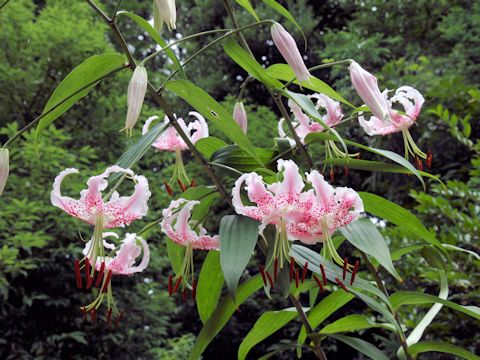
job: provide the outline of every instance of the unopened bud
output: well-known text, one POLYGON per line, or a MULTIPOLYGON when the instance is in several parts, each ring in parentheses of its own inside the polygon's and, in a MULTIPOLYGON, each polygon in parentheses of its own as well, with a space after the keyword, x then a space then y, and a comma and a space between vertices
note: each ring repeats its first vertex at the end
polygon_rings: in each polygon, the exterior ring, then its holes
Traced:
POLYGON ((175 0, 154 0, 154 27, 159 31, 162 27, 164 21, 170 31, 176 29, 176 11, 175 0))
POLYGON ((278 49, 286 61, 292 68, 300 84, 305 81, 309 80, 311 76, 304 62, 296 43, 294 39, 280 24, 275 22, 271 27, 271 31, 272 39, 278 49))
POLYGON ((133 128, 139 117, 144 100, 148 82, 147 72, 144 66, 137 66, 130 81, 128 88, 127 99, 128 107, 126 120, 124 129, 126 130, 127 134, 131 135, 133 128))
POLYGON ((235 104, 233 112, 233 117, 244 133, 245 135, 247 132, 248 121, 247 116, 243 103, 239 101, 235 104))
POLYGON ((5 187, 8 178, 9 172, 9 150, 6 148, 0 148, 0 196, 1 196, 5 187))

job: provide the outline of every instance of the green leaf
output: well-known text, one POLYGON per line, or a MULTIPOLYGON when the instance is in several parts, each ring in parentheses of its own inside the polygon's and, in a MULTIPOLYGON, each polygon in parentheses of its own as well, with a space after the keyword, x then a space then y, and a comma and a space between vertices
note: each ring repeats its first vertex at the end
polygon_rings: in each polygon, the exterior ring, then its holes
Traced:
MULTIPOLYGON (((317 327, 332 314, 342 307, 354 298, 353 294, 347 293, 342 289, 340 289, 330 294, 320 301, 316 306, 309 311, 308 318, 309 322, 314 330, 317 327)), ((297 340, 297 344, 302 345, 307 338, 307 334, 306 330, 304 326, 302 326, 297 340)), ((297 354, 299 358, 301 355, 301 348, 297 348, 297 354)))
POLYGON ((403 305, 419 305, 424 304, 439 303, 451 308, 452 309, 461 312, 474 318, 480 321, 480 308, 476 306, 465 306, 459 305, 451 301, 442 299, 436 296, 412 291, 399 291, 390 296, 390 300, 392 305, 397 309, 403 305))
MULTIPOLYGON (((351 107, 355 107, 345 99, 326 83, 316 77, 312 76, 309 81, 304 82, 301 87, 303 87, 328 96, 334 99, 351 107)), ((290 66, 286 64, 276 64, 269 66, 266 70, 268 74, 277 79, 285 81, 290 81, 295 78, 295 74, 290 66)), ((298 85, 299 85, 298 79, 293 82, 298 85)))
POLYGON ((201 140, 197 141, 195 145, 198 150, 206 159, 210 160, 212 155, 218 150, 223 147, 228 145, 224 142, 224 141, 215 137, 209 136, 210 137, 199 139, 201 140))
POLYGON ((86 95, 100 81, 112 73, 123 68, 125 63, 124 57, 116 53, 107 53, 100 55, 96 55, 87 59, 71 71, 58 85, 45 106, 42 113, 46 113, 56 106, 55 110, 51 111, 40 120, 36 129, 35 140, 36 145, 42 131, 46 128, 56 119, 64 113, 80 99, 86 95))
POLYGON ((263 165, 256 155, 254 148, 250 141, 243 132, 240 127, 235 121, 230 113, 220 104, 203 90, 192 83, 185 80, 177 80, 166 83, 166 88, 181 97, 205 117, 208 119, 231 140, 255 158, 261 166, 263 165))
MULTIPOLYGON (((163 48, 167 47, 168 43, 160 36, 157 30, 150 25, 150 23, 143 18, 133 13, 125 11, 118 11, 117 16, 125 15, 134 21, 148 33, 155 42, 163 48)), ((166 54, 175 65, 184 78, 186 78, 186 75, 181 64, 180 63, 174 52, 171 48, 165 50, 166 54)))
POLYGON ((365 211, 380 218, 385 219, 394 224, 401 227, 409 232, 411 235, 419 237, 431 244, 436 246, 441 250, 443 249, 442 245, 429 230, 428 231, 418 218, 407 210, 396 204, 377 195, 365 192, 360 192, 359 194, 362 199, 364 205, 365 211))
POLYGON ((338 334, 332 334, 328 336, 340 341, 341 341, 355 349, 365 355, 374 360, 389 360, 389 358, 380 350, 372 344, 361 339, 356 338, 338 334))
POLYGON ((473 256, 476 260, 480 260, 480 255, 473 251, 472 250, 464 249, 460 247, 449 244, 442 244, 443 247, 450 251, 454 251, 467 253, 473 256))
POLYGON ((304 39, 306 45, 306 40, 305 35, 302 28, 286 8, 274 0, 263 0, 264 3, 273 9, 288 20, 289 21, 300 31, 304 39))
POLYGON ((221 330, 231 317, 240 304, 241 304, 255 292, 261 288, 263 284, 261 278, 257 275, 239 286, 237 290, 236 303, 233 302, 232 298, 228 295, 224 297, 205 324, 199 334, 190 354, 189 359, 194 360, 198 360, 208 345, 221 330))
MULTIPOLYGON (((211 157, 212 162, 221 164, 235 169, 241 172, 250 172, 255 171, 258 167, 258 162, 251 156, 236 145, 228 145, 216 151, 211 157)), ((271 162, 278 153, 276 151, 269 149, 255 148, 255 152, 257 156, 263 163, 268 165, 267 169, 274 170, 277 166, 271 162)))
POLYGON ((204 262, 198 278, 196 302, 198 311, 201 321, 205 324, 217 306, 221 293, 224 281, 224 280, 220 265, 220 253, 217 251, 209 251, 209 252, 204 262))
POLYGON ((201 202, 193 208, 192 219, 198 221, 203 220, 207 214, 211 206, 221 195, 213 189, 204 185, 200 185, 190 188, 183 192, 181 197, 187 200, 197 200, 201 202))
POLYGON ((343 236, 353 245, 370 256, 374 257, 380 264, 396 278, 401 282, 401 277, 397 272, 392 262, 389 249, 383 237, 372 222, 368 219, 359 219, 339 229, 343 236))
POLYGON ((424 341, 413 345, 409 347, 409 351, 411 355, 415 356, 421 353, 428 352, 438 352, 450 354, 469 360, 480 360, 480 356, 478 356, 464 349, 447 342, 428 341, 424 341))
POLYGON ((270 76, 262 66, 257 62, 255 58, 232 39, 228 39, 223 45, 225 53, 246 71, 251 75, 264 84, 269 87, 274 88, 280 88, 283 86, 281 82, 270 76))
POLYGON ((395 327, 387 323, 386 324, 373 322, 365 315, 352 314, 339 319, 321 329, 319 332, 323 334, 330 334, 342 332, 346 332, 363 330, 373 328, 377 328, 381 327, 393 330, 395 331, 395 327))
POLYGON ((257 241, 259 222, 247 217, 236 215, 227 215, 222 218, 219 231, 220 239, 220 261, 222 270, 231 295, 235 298, 235 295, 239 280, 251 257, 257 241))
POLYGON ((257 22, 261 21, 260 20, 254 9, 251 4, 249 0, 236 0, 237 4, 238 4, 244 8, 254 17, 257 22))
POLYGON ((168 257, 170 261, 172 268, 175 273, 175 274, 179 274, 181 270, 184 258, 185 248, 185 247, 178 244, 174 242, 170 239, 166 237, 167 253, 168 257))
POLYGON ((297 313, 295 309, 284 309, 286 310, 274 311, 268 311, 262 314, 258 319, 251 330, 249 332, 240 345, 238 352, 238 360, 244 360, 251 349, 253 347, 286 325, 296 317, 297 313))

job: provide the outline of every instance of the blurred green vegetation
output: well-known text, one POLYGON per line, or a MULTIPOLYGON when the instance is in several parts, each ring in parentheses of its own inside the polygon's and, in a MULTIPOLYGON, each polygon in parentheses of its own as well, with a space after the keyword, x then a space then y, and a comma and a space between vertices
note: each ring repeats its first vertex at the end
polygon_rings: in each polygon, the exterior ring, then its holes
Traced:
MULTIPOLYGON (((120 133, 126 112, 126 90, 130 74, 126 70, 104 81, 59 119, 41 137, 38 157, 33 147, 33 132, 27 132, 11 149, 11 176, 0 202, 0 357, 8 359, 108 359, 181 359, 186 357, 201 326, 194 306, 168 297, 165 288, 170 269, 163 239, 158 230, 148 237, 152 252, 151 264, 145 273, 114 282, 116 299, 127 313, 119 328, 108 328, 100 321, 93 325, 82 320, 79 306, 88 301, 87 294, 75 289, 72 260, 79 255, 83 246, 79 235, 88 236, 89 228, 50 205, 49 194, 54 177, 66 167, 77 167, 81 173, 66 180, 66 192, 76 197, 88 177, 98 173, 115 161, 140 134, 142 124, 138 124, 131 140, 120 133)), ((425 194, 411 176, 350 171, 350 178, 338 177, 337 183, 384 196, 414 211, 442 242, 480 252, 480 160, 478 140, 480 131, 480 73, 480 3, 469 1, 329 1, 281 1, 303 27, 308 41, 307 66, 351 57, 378 76, 381 89, 409 85, 418 88, 427 99, 422 114, 412 133, 422 149, 432 149, 434 159, 432 171, 447 182, 448 192, 433 183, 425 194)), ((109 30, 84 2, 72 0, 14 0, 0 11, 0 139, 1 143, 41 113, 46 102, 58 83, 73 68, 91 55, 116 50, 109 30)), ((214 46, 185 67, 189 79, 205 89, 231 110, 246 74, 223 53, 220 46, 214 46)), ((246 302, 206 351, 205 359, 235 358, 239 343, 261 311, 287 305, 276 297, 272 302, 259 294, 246 302)), ((163 36, 170 39, 210 29, 232 27, 223 7, 215 0, 177 1, 178 13, 177 34, 163 32, 163 36)), ((273 110, 271 99, 260 84, 251 82, 243 95, 249 118, 248 134, 255 146, 272 147, 278 116, 273 110)), ((169 199, 163 188, 163 181, 171 176, 173 160, 172 154, 155 152, 153 148, 133 169, 149 178, 152 194, 149 217, 132 225, 128 231, 137 231, 145 224, 158 218, 169 199)), ((425 336, 429 339, 443 339, 480 354, 479 324, 468 318, 443 309, 425 336)), ((456 265, 449 268, 450 298, 464 305, 472 305, 479 296, 479 261, 465 253, 451 253, 456 265)), ((395 263, 405 280, 402 288, 437 292, 437 280, 425 262, 408 255, 395 263)), ((283 61, 271 42, 268 27, 246 31, 246 37, 258 61, 266 66, 283 61)), ((121 17, 119 25, 138 60, 153 52, 156 44, 131 21, 121 17)), ((368 138, 353 120, 341 132, 359 141, 403 153, 403 140, 398 134, 382 138, 368 138)), ((360 101, 352 92, 346 67, 337 67, 315 73, 356 104, 360 101)), ((281 331, 252 350, 250 358, 257 358, 286 338, 294 338, 298 325, 281 331)), ((162 54, 147 65, 152 83, 161 84, 172 65, 162 54)), ((393 355, 396 343, 389 333, 376 330, 362 333, 363 338, 386 347, 393 355)), ((420 241, 403 234, 401 227, 384 229, 393 249, 420 241)), ((215 38, 207 36, 180 45, 174 49, 182 60, 215 38)), ((125 2, 119 8, 134 12, 148 19, 151 15, 151 1, 125 2)), ((326 350, 338 358, 358 356, 355 351, 329 342, 326 350)), ((188 173, 200 183, 204 182, 202 170, 185 154, 188 173)), ((260 1, 251 1, 261 18, 281 19, 260 1)), ((173 96, 170 100, 178 117, 186 117, 191 108, 173 96)), ((354 301, 331 319, 363 310, 361 302, 354 301)), ((423 313, 423 309, 405 308, 404 318, 414 324, 423 313)), ((154 114, 162 115, 148 98, 140 122, 154 114)), ((254 19, 241 8, 236 7, 241 25, 251 23, 254 19)), ((117 1, 107 0, 102 2, 108 14, 113 11, 117 1)), ((206 228, 217 231, 218 219, 210 217, 206 228)), ((300 33, 287 22, 285 26, 301 42, 300 33)), ((389 288, 400 286, 387 277, 389 288)), ((211 128, 211 135, 222 137, 217 129, 211 128)), ((198 254, 197 271, 204 255, 198 254)), ((256 263, 254 258, 250 270, 255 273, 256 263)), ((429 354, 431 359, 446 358, 429 354)))

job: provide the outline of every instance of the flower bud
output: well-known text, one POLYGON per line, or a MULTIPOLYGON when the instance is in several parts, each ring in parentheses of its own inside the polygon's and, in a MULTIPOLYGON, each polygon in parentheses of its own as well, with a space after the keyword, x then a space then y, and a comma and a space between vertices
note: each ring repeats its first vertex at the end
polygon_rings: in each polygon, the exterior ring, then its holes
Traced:
POLYGON ((139 118, 145 95, 147 87, 148 81, 147 73, 145 67, 141 66, 137 66, 130 81, 128 88, 127 99, 128 107, 126 120, 124 129, 127 131, 127 134, 131 135, 133 127, 139 118))
POLYGON ((286 61, 292 68, 300 84, 303 82, 308 80, 311 76, 305 64, 294 39, 280 24, 275 22, 271 28, 271 33, 273 41, 280 52, 286 61))
POLYGON ((154 0, 154 26, 157 30, 161 29, 163 22, 165 22, 169 30, 176 29, 176 11, 175 0, 154 0))
POLYGON ((9 173, 9 150, 6 148, 0 148, 0 196, 1 196, 5 187, 9 173))
POLYGON ((248 123, 247 115, 243 104, 241 101, 237 101, 234 107, 233 113, 233 117, 244 133, 245 134, 247 133, 247 129, 248 123))
POLYGON ((358 94, 364 102, 370 109, 374 116, 382 120, 390 120, 390 107, 388 102, 384 95, 381 93, 377 83, 377 78, 373 75, 362 68, 357 62, 353 61, 349 67, 352 84, 355 88, 358 94))

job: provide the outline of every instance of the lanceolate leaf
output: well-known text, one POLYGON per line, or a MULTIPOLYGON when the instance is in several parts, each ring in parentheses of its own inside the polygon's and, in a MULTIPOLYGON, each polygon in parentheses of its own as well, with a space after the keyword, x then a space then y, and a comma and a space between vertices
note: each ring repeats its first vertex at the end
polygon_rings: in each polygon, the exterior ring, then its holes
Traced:
POLYGON ((420 342, 409 347, 410 354, 414 356, 418 354, 428 352, 439 352, 453 355, 469 360, 480 360, 480 356, 478 356, 464 349, 447 342, 425 341, 424 342, 420 342))
POLYGON ((238 360, 244 360, 251 348, 265 339, 286 325, 297 316, 297 311, 293 308, 279 311, 269 311, 262 314, 258 319, 253 327, 241 343, 238 352, 238 360))
POLYGON ((368 219, 360 219, 351 223, 344 227, 340 228, 340 231, 351 244, 362 251, 373 257, 388 271, 399 280, 402 279, 395 269, 392 262, 389 249, 383 237, 372 222, 368 219))
MULTIPOLYGON (((168 43, 160 36, 157 30, 150 25, 150 23, 143 18, 133 13, 124 11, 117 12, 117 16, 125 15, 134 21, 148 33, 155 42, 163 48, 167 47, 168 43)), ((185 79, 186 75, 180 63, 172 49, 170 48, 165 50, 165 53, 175 65, 185 79)))
POLYGON ((166 88, 181 97, 199 112, 208 119, 231 140, 251 155, 258 161, 260 166, 263 165, 256 154, 253 146, 250 141, 243 132, 240 127, 235 121, 230 113, 220 104, 203 90, 192 83, 184 80, 170 81, 166 84, 166 88))
POLYGON ((125 63, 125 58, 117 53, 107 53, 105 54, 92 56, 83 62, 70 72, 59 84, 49 99, 43 111, 45 113, 56 107, 55 109, 43 117, 39 122, 36 130, 35 139, 35 143, 37 143, 38 138, 43 130, 48 127, 51 123, 65 112, 90 91, 97 83, 110 74, 123 68, 125 63), (57 105, 63 101, 62 105, 57 105))
MULTIPOLYGON (((250 155, 235 145, 229 145, 216 151, 211 157, 211 161, 217 163, 233 168, 242 172, 250 172, 255 171, 258 167, 258 162, 250 155)), ((276 165, 272 163, 272 159, 279 154, 275 151, 270 149, 255 148, 255 151, 258 157, 270 170, 276 169, 276 165)))
POLYGON ((232 296, 235 297, 235 295, 239 280, 251 257, 258 237, 258 222, 250 218, 238 215, 229 215, 222 218, 219 231, 220 239, 220 249, 221 247, 220 260, 221 266, 227 285, 232 296))
POLYGON ((251 4, 249 0, 236 0, 237 3, 244 8, 255 18, 257 22, 260 21, 260 20, 254 9, 251 4))
POLYGON ((241 285, 237 289, 236 303, 234 303, 230 295, 225 296, 207 321, 197 337, 196 342, 190 354, 189 359, 192 360, 198 360, 208 345, 221 330, 225 325, 239 306, 249 297, 255 292, 261 288, 263 283, 261 277, 257 275, 241 285))
POLYGON ((338 334, 331 334, 327 336, 343 342, 348 345, 352 347, 363 354, 374 360, 389 360, 389 358, 380 350, 372 344, 361 339, 356 338, 338 334))
POLYGON ((352 314, 353 315, 348 315, 324 327, 319 332, 323 334, 332 334, 342 332, 347 332, 363 330, 377 327, 381 327, 389 329, 395 331, 395 327, 390 324, 386 323, 378 323, 371 321, 368 317, 364 315, 352 314))
POLYGON ((175 273, 175 274, 179 274, 181 270, 182 264, 184 259, 185 247, 178 244, 172 241, 171 239, 167 238, 166 240, 167 250, 167 254, 171 264, 172 268, 175 273))
POLYGON ((220 265, 220 253, 217 251, 209 251, 201 269, 198 281, 196 301, 198 311, 201 321, 205 324, 217 306, 221 293, 224 281, 223 273, 222 273, 220 265))
POLYGON ((202 154, 206 159, 210 160, 213 153, 214 153, 221 148, 228 145, 224 142, 224 141, 215 137, 214 137, 208 136, 210 137, 200 139, 195 145, 196 147, 202 154))

